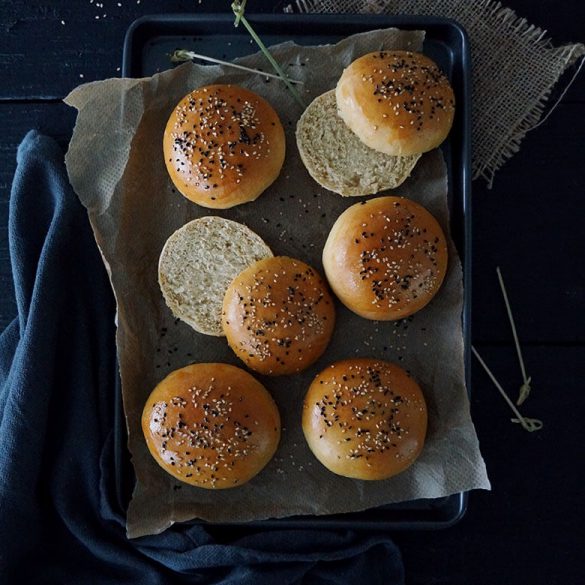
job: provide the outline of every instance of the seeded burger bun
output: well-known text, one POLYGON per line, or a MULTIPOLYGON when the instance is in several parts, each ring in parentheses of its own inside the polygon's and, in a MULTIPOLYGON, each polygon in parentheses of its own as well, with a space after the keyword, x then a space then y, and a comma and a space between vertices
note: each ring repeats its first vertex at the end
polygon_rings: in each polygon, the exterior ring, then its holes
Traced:
POLYGON ((235 278, 229 287, 224 298, 222 319, 223 327, 229 345, 239 358, 250 368, 263 374, 272 375, 293 374, 305 369, 317 360, 325 350, 333 333, 335 318, 334 303, 325 283, 316 270, 301 261, 282 256, 260 260, 245 270, 235 278))
POLYGON ((374 320, 395 320, 409 316, 426 306, 438 291, 446 274, 448 257, 446 237, 436 219, 422 206, 405 198, 387 196, 376 198, 353 205, 340 215, 330 231, 323 252, 323 264, 327 278, 334 292, 344 305, 362 317, 374 320))
POLYGON ((230 283, 241 271, 262 258, 272 257, 272 252, 265 242, 255 233, 244 225, 233 221, 214 216, 208 216, 191 221, 173 233, 168 239, 161 253, 158 270, 160 287, 166 303, 174 315, 201 333, 217 336, 224 336, 221 320, 223 298, 230 283))
POLYGON ((296 133, 297 146, 302 160, 310 175, 322 186, 343 196, 359 196, 373 194, 383 190, 396 188, 407 179, 421 155, 417 154, 404 157, 391 156, 369 148, 352 132, 338 115, 334 89, 316 98, 307 108, 297 124, 296 133))
POLYGON ((205 363, 188 366, 174 371, 158 384, 151 394, 143 410, 142 427, 148 448, 156 461, 163 469, 177 479, 190 485, 210 489, 222 489, 236 487, 247 482, 260 472, 275 454, 280 438, 280 416, 276 405, 265 387, 246 372, 234 366, 218 363, 205 363))
POLYGON ((423 448, 427 426, 427 412, 425 400, 420 387, 403 369, 392 363, 368 358, 359 358, 337 362, 328 367, 317 376, 309 388, 304 400, 302 423, 304 435, 311 450, 318 460, 333 473, 352 478, 366 480, 379 480, 388 478, 402 472, 413 463, 423 448))
POLYGON ((253 92, 235 85, 209 85, 195 90, 182 99, 171 114, 165 130, 163 147, 166 166, 174 185, 185 197, 204 207, 222 209, 255 200, 279 175, 285 157, 285 135, 277 114, 265 100, 253 92))
POLYGON ((390 155, 405 156, 426 152, 440 145, 447 136, 452 126, 455 107, 454 94, 447 78, 433 61, 422 54, 405 51, 383 51, 364 55, 345 69, 336 87, 336 99, 340 117, 361 141, 371 148, 390 155))

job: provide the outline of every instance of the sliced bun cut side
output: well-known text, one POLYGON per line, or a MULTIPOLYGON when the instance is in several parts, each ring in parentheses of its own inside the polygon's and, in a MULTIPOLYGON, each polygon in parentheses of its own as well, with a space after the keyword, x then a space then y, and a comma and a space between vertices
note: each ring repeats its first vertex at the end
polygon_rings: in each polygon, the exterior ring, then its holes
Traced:
POLYGON ((452 126, 455 110, 454 92, 447 78, 435 63, 423 54, 405 51, 382 51, 361 56, 345 69, 336 86, 336 98, 340 116, 361 141, 371 148, 390 155, 405 156, 426 152, 437 147, 445 140, 452 126))
POLYGON ((223 209, 254 200, 277 179, 283 164, 285 155, 285 137, 282 125, 276 112, 268 102, 253 92, 235 85, 210 85, 196 89, 182 99, 171 114, 164 133, 163 147, 166 166, 172 181, 176 187, 185 197, 202 206, 210 208, 223 209))
POLYGON ((176 231, 169 237, 161 253, 158 270, 160 287, 166 303, 174 315, 201 333, 217 336, 224 336, 221 317, 223 298, 232 280, 242 271, 259 260, 272 257, 272 252, 265 242, 255 233, 243 224, 218 217, 210 216, 191 221, 176 231))
POLYGON ((385 154, 368 147, 355 135, 338 115, 334 89, 318 97, 310 104, 301 117, 296 127, 296 137, 299 153, 310 175, 322 186, 343 196, 360 196, 374 194, 387 189, 395 189, 409 177, 421 154, 400 157, 385 154))

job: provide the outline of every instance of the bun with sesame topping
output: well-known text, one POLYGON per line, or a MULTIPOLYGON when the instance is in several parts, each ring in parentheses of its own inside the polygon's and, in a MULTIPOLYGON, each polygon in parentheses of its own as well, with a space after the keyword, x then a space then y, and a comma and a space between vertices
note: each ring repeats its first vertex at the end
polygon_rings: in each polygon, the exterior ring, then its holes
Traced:
POLYGON ((390 155, 405 156, 427 152, 439 146, 447 136, 452 126, 455 108, 454 93, 448 79, 431 59, 419 53, 404 51, 381 51, 362 56, 345 69, 336 86, 336 99, 340 117, 363 143, 373 149, 390 155))
POLYGON ((261 260, 247 268, 232 281, 224 297, 222 320, 223 327, 229 346, 249 368, 266 375, 281 375, 299 373, 315 362, 324 352, 332 336, 335 320, 334 302, 324 281, 315 269, 299 260, 281 256, 261 260))
POLYGON ((283 165, 285 154, 285 135, 277 113, 262 97, 242 87, 234 85, 209 85, 195 90, 183 98, 175 108, 168 121, 164 135, 163 147, 166 166, 172 181, 177 189, 188 199, 207 208, 224 209, 254 200, 276 180, 283 165))
POLYGON ((445 277, 448 259, 447 242, 442 229, 434 217, 422 206, 405 198, 388 196, 376 198, 353 205, 340 215, 331 229, 323 251, 323 264, 327 278, 334 292, 344 305, 355 313, 367 319, 378 320, 397 320, 413 314, 427 305, 438 291, 445 277))
POLYGON ((280 438, 280 417, 276 404, 264 386, 248 373, 234 366, 218 363, 201 363, 175 370, 157 385, 148 398, 142 414, 142 428, 149 451, 160 466, 175 478, 193 486, 210 489, 223 489, 237 487, 249 481, 267 465, 276 451, 280 438))
POLYGON ((423 449, 427 428, 427 409, 423 394, 419 386, 409 374, 397 365, 377 359, 359 358, 336 362, 319 373, 309 388, 304 400, 302 420, 303 431, 308 444, 315 457, 332 472, 342 476, 364 480, 380 480, 389 478, 403 471, 413 463, 423 449))

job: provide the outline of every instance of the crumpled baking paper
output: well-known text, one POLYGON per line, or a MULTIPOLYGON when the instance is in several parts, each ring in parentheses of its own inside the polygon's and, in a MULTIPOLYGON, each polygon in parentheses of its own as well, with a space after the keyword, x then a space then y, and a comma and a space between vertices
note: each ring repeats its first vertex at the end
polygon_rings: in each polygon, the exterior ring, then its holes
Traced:
MULTIPOLYGON (((71 183, 88 212, 117 300, 117 348, 130 453, 137 481, 127 514, 127 531, 130 538, 160 532, 175 522, 198 518, 218 522, 257 520, 303 514, 318 515, 357 511, 385 504, 421 498, 435 498, 474 488, 490 488, 471 417, 465 385, 461 318, 463 297, 461 264, 451 240, 449 270, 440 293, 421 313, 400 322, 374 322, 359 318, 338 303, 336 332, 327 351, 314 366, 299 375, 274 378, 258 377, 272 393, 281 411, 283 430, 281 443, 274 459, 255 479, 238 489, 210 491, 182 484, 163 471, 149 454, 140 426, 141 411, 150 392, 170 371, 193 362, 225 362, 241 366, 224 339, 201 335, 174 319, 165 304, 157 282, 157 260, 168 235, 193 218, 214 214, 244 223, 264 238, 275 254, 299 258, 322 271, 321 252, 330 228, 342 211, 360 199, 342 197, 319 187, 304 169, 295 144, 294 129, 302 110, 281 82, 222 66, 200 66, 189 63, 146 79, 113 79, 81 85, 65 99, 79 113, 66 160, 71 183), (429 429, 425 448, 416 463, 404 473, 385 481, 367 482, 339 477, 328 472, 311 454, 301 432, 302 397, 316 373, 335 360, 354 356, 369 356, 397 362, 412 373, 424 391, 429 409, 429 429), (176 103, 192 89, 211 83, 238 83, 265 97, 278 111, 287 135, 286 163, 278 180, 254 202, 223 211, 208 210, 191 203, 174 190, 163 162, 162 140, 165 124, 176 103)), ((378 49, 421 49, 424 32, 389 29, 356 35, 332 46, 302 47, 289 42, 270 49, 291 77, 304 81, 301 92, 307 104, 318 95, 333 88, 344 67, 361 55, 378 49)), ((448 232, 447 172, 440 150, 424 154, 407 182, 391 193, 423 203, 448 232)), ((268 67, 262 55, 256 53, 239 61, 251 67, 268 67)))

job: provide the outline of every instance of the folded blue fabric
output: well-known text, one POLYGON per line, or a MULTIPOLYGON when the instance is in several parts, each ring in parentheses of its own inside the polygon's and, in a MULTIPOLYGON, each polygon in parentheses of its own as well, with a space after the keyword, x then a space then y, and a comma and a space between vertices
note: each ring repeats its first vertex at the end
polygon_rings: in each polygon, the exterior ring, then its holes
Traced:
POLYGON ((114 299, 84 210, 69 185, 60 148, 53 140, 30 131, 19 148, 17 169, 10 199, 9 237, 18 315, 0 337, 0 583, 114 584, 211 583, 260 585, 362 583, 391 585, 404 583, 401 554, 389 538, 343 531, 251 530, 207 529, 201 526, 175 526, 160 535, 130 541, 125 537, 124 512, 119 508, 115 485, 113 428, 114 420, 114 299))

